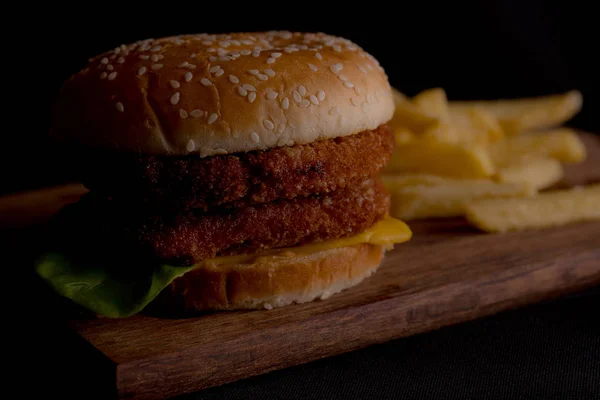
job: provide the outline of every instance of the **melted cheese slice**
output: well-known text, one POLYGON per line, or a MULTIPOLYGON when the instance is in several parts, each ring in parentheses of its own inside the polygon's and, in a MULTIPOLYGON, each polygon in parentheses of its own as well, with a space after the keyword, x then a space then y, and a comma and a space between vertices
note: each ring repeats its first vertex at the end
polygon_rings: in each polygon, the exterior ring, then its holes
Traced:
POLYGON ((250 254, 216 257, 199 263, 198 266, 203 266, 207 265, 214 266, 226 264, 231 264, 254 263, 258 258, 271 257, 275 258, 280 257, 287 258, 305 256, 316 252, 352 246, 359 244, 366 243, 385 246, 389 249, 395 244, 402 243, 408 241, 412 238, 412 232, 408 226, 402 221, 391 217, 388 217, 378 222, 368 229, 357 235, 348 238, 336 239, 314 244, 287 248, 273 249, 254 254, 250 254))

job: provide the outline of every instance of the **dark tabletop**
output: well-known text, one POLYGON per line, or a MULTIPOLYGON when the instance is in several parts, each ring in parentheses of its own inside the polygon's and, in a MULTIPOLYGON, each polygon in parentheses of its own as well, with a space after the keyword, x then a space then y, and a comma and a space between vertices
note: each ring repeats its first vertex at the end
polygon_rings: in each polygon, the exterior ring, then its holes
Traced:
MULTIPOLYGON (((177 398, 178 400, 223 399, 387 399, 600 399, 600 287, 594 287, 587 290, 489 317, 406 338, 213 388, 177 398)), ((78 338, 68 333, 49 328, 34 348, 33 359, 35 382, 27 391, 38 390, 46 396, 56 395, 60 398, 108 398, 111 389, 101 382, 112 377, 101 376, 101 363, 92 366, 84 360, 78 338)))

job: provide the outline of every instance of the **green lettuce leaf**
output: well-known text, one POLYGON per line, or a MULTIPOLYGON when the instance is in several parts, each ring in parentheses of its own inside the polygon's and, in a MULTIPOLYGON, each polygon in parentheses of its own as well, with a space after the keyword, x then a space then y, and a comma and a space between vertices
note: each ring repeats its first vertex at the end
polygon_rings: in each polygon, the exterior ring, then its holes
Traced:
POLYGON ((36 272, 42 278, 59 294, 70 299, 74 302, 100 315, 113 318, 127 317, 139 312, 176 278, 191 270, 193 266, 178 267, 180 266, 161 265, 145 270, 140 270, 128 275, 118 271, 131 270, 122 268, 108 268, 101 264, 72 259, 63 254, 57 253, 47 253, 40 258, 36 265, 36 272))

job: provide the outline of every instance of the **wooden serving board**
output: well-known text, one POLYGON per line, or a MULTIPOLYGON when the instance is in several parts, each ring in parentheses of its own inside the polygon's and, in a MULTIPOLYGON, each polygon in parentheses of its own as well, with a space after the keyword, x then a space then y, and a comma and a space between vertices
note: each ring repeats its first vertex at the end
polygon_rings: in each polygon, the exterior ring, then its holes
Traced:
MULTIPOLYGON (((110 361, 118 394, 121 398, 144 399, 166 398, 326 357, 397 338, 480 317, 600 283, 600 222, 580 223, 558 228, 503 234, 486 234, 469 227, 461 218, 410 223, 415 238, 390 252, 377 273, 359 285, 323 301, 271 310, 215 313, 184 319, 162 319, 141 315, 123 319, 92 318, 70 320, 69 326, 110 361)), ((73 201, 83 190, 77 184, 0 200, 3 227, 42 221, 67 202, 73 201)), ((564 186, 600 181, 600 138, 583 134, 589 153, 588 161, 580 165, 568 167, 564 186)))

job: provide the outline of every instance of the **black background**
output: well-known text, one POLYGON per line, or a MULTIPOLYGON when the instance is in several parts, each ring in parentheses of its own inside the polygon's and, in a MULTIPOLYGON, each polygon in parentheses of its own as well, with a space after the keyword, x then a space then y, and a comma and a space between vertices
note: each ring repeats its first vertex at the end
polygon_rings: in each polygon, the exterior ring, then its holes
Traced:
MULTIPOLYGON (((430 87, 445 87, 450 99, 481 99, 540 95, 578 89, 584 93, 584 110, 571 122, 575 127, 600 132, 600 119, 595 115, 600 102, 598 75, 600 64, 597 57, 600 32, 591 1, 524 1, 422 2, 416 3, 394 0, 387 3, 370 1, 351 3, 335 1, 307 2, 296 1, 231 3, 217 0, 213 2, 127 2, 79 3, 69 6, 60 6, 53 2, 47 6, 34 5, 32 10, 26 11, 18 32, 12 36, 22 54, 8 58, 14 62, 18 87, 13 94, 23 94, 22 84, 30 86, 18 108, 24 113, 18 129, 4 132, 0 170, 0 191, 9 192, 71 180, 76 166, 69 164, 64 155, 45 140, 49 124, 49 109, 62 82, 86 64, 89 57, 128 42, 144 38, 195 32, 255 31, 275 29, 324 32, 344 36, 356 42, 380 60, 394 86, 411 95, 430 87)), ((5 22, 10 23, 13 15, 6 13, 5 22)))

